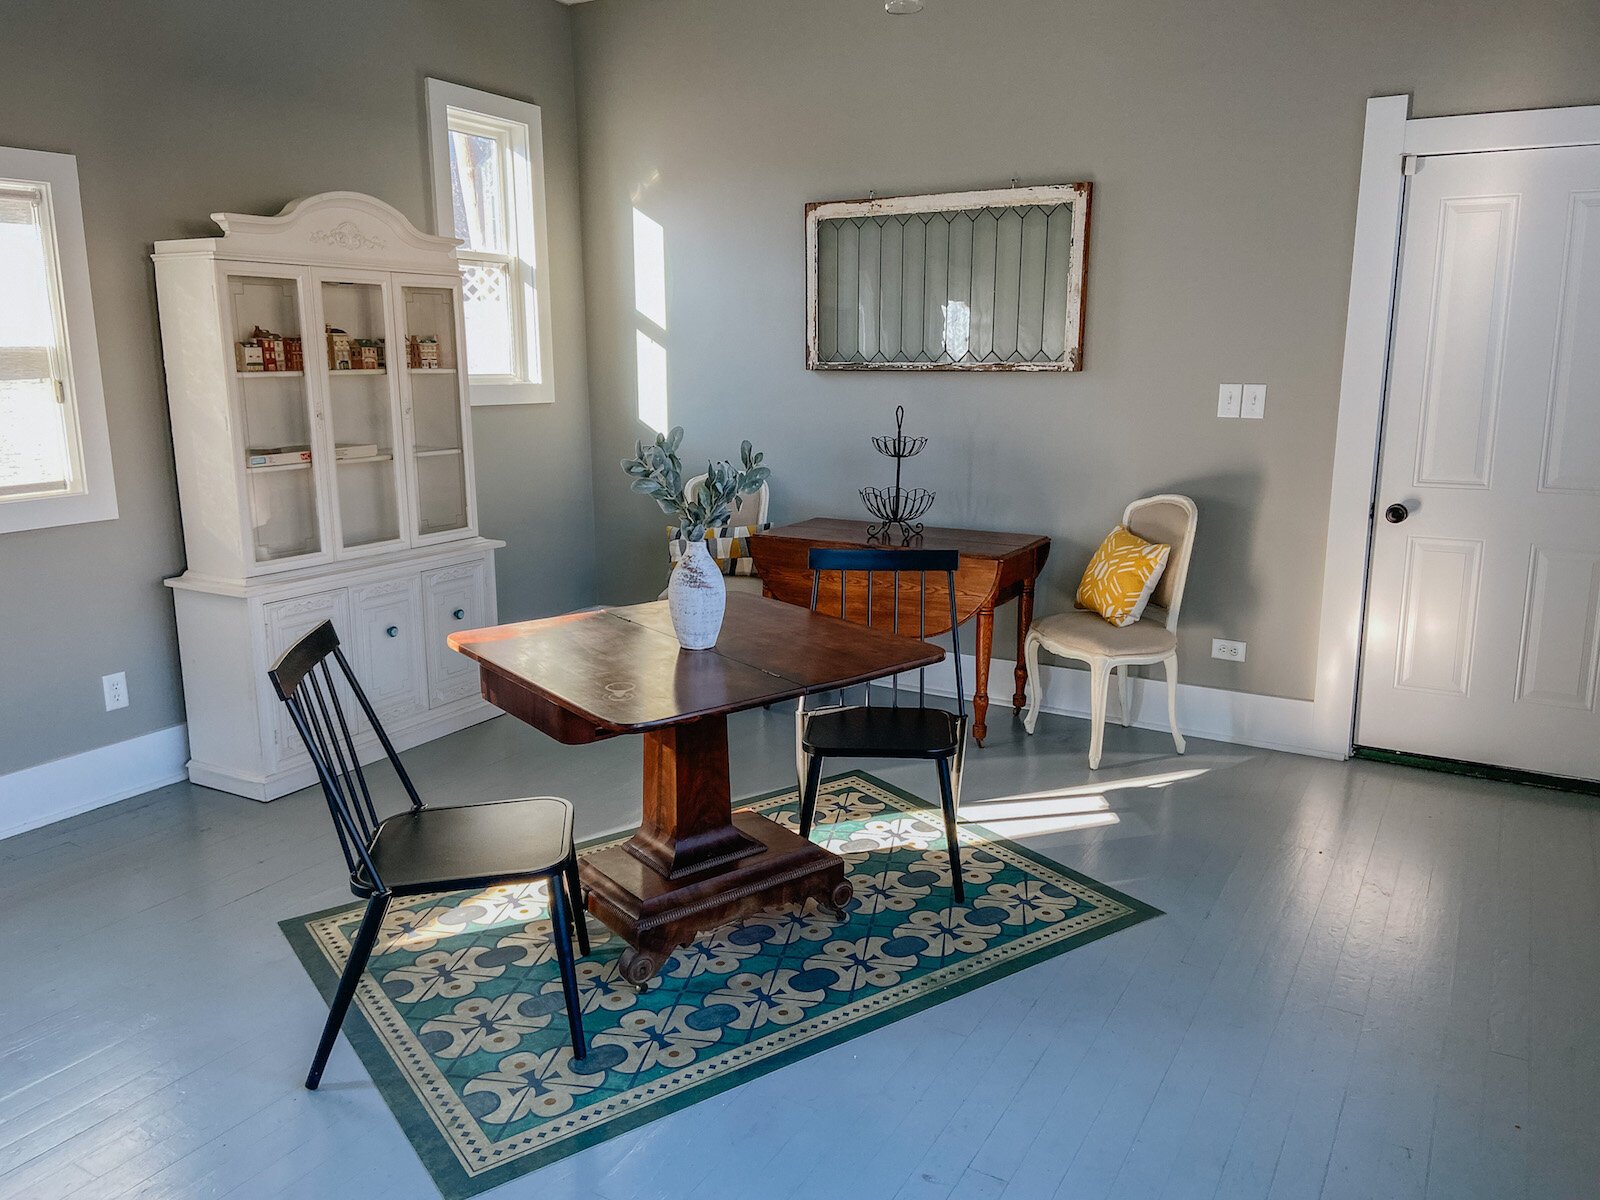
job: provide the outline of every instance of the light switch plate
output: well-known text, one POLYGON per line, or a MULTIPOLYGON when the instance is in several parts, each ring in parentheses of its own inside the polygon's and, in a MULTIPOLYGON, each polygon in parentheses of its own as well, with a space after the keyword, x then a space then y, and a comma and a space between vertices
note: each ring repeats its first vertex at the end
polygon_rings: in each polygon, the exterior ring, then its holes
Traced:
POLYGON ((1243 389, 1242 407, 1239 415, 1245 419, 1264 419, 1266 396, 1267 389, 1265 384, 1246 384, 1243 389))
POLYGON ((1222 384, 1219 388, 1217 414, 1218 418, 1238 418, 1241 412, 1243 384, 1222 384))

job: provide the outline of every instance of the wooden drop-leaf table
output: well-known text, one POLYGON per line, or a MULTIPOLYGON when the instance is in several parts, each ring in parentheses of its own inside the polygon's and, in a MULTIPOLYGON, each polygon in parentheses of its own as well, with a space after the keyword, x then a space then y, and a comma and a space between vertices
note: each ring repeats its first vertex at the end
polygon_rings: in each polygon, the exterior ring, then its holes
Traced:
POLYGON ((945 653, 937 646, 752 595, 731 592, 719 641, 711 650, 689 651, 678 646, 665 602, 593 611, 451 634, 448 645, 479 663, 482 693, 491 703, 565 744, 583 744, 628 734, 642 735, 644 760, 642 825, 626 843, 585 855, 579 864, 589 910, 630 945, 620 964, 624 978, 641 986, 655 975, 666 956, 704 931, 765 907, 814 899, 838 917, 851 896, 842 859, 761 815, 731 809, 727 715, 813 692, 849 687, 939 662, 945 653))

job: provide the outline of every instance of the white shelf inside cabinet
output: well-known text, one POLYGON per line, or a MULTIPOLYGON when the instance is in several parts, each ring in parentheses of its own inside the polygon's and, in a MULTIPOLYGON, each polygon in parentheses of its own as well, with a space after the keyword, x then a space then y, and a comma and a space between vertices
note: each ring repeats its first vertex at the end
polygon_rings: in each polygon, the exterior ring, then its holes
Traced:
MULTIPOLYGON (((259 799, 270 799, 316 782, 308 760, 267 680, 267 670, 289 644, 324 620, 331 621, 359 677, 382 682, 380 718, 398 746, 414 745, 496 714, 478 695, 477 672, 441 643, 459 608, 471 614, 469 628, 495 624, 494 551, 504 544, 477 536, 470 421, 466 397, 411 376, 460 377, 454 367, 408 368, 403 352, 407 334, 436 334, 443 359, 466 362, 459 322, 461 281, 453 240, 420 232, 392 207, 370 196, 336 191, 296 201, 274 217, 216 213, 218 236, 156 243, 154 256, 187 561, 185 573, 167 581, 176 603, 193 781, 259 799), (386 339, 392 361, 383 368, 331 370, 322 338, 328 284, 367 288, 373 304, 371 322, 333 325, 386 339), (304 342, 304 370, 238 371, 234 347, 257 327, 304 342), (416 458, 455 457, 425 483, 465 499, 463 524, 436 528, 444 506, 418 491, 416 458), (311 461, 249 467, 244 456, 252 446, 310 445, 311 461), (405 407, 412 388, 427 397, 427 423, 415 429, 405 407), (404 298, 421 293, 429 297, 429 324, 418 329, 404 298), (380 454, 337 458, 334 441, 379 444, 380 454)), ((377 756, 376 738, 362 728, 363 757, 377 756)))

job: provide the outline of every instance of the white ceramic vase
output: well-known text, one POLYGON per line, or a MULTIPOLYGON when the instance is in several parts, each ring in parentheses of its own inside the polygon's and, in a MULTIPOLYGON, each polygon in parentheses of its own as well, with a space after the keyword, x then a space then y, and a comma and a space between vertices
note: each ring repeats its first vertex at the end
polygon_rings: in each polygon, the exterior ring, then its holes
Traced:
POLYGON ((726 589, 724 579, 705 542, 701 540, 692 543, 671 574, 667 591, 668 604, 676 635, 682 647, 691 650, 708 649, 715 645, 723 621, 726 603, 726 589))

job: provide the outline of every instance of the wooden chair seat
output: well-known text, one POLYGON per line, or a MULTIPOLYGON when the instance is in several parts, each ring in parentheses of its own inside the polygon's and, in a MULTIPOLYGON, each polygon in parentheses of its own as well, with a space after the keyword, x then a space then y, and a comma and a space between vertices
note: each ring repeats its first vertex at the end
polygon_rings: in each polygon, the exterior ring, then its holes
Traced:
MULTIPOLYGON (((367 851, 385 886, 396 896, 483 887, 522 875, 533 877, 557 873, 573 854, 572 836, 573 810, 569 802, 559 797, 540 797, 399 812, 381 821, 367 851)), ((371 895, 374 890, 363 863, 352 876, 352 886, 358 895, 371 895)))
POLYGON ((834 757, 940 758, 954 755, 960 742, 961 730, 956 714, 936 708, 851 707, 834 710, 817 710, 809 713, 803 729, 802 744, 806 753, 834 757))

